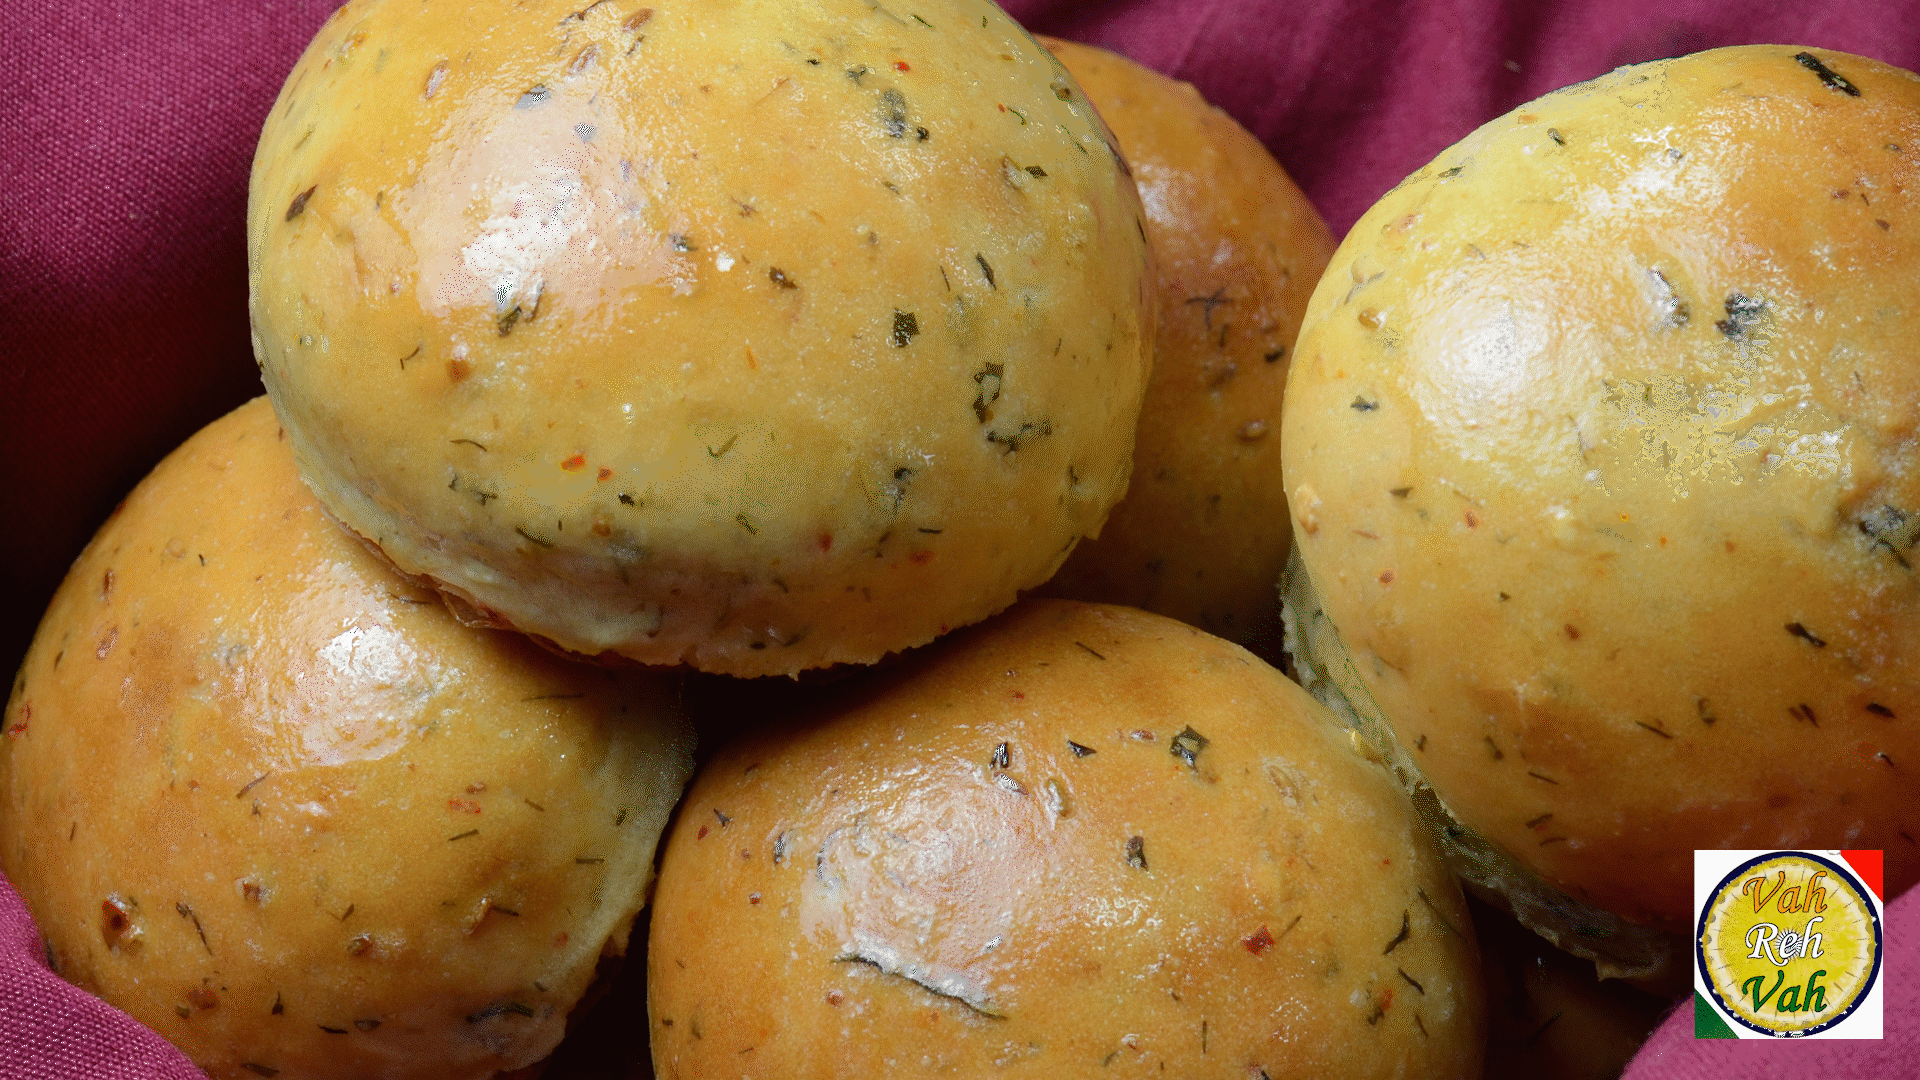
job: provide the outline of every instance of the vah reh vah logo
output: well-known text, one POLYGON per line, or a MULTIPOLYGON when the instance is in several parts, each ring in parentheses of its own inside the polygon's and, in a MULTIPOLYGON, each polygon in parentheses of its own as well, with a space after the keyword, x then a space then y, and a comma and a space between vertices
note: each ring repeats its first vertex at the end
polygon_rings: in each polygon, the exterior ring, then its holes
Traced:
POLYGON ((1874 993, 1882 961, 1881 862, 1879 851, 1697 851, 1696 856, 1696 902, 1699 912, 1696 948, 1696 1038, 1881 1037, 1880 995, 1874 993))

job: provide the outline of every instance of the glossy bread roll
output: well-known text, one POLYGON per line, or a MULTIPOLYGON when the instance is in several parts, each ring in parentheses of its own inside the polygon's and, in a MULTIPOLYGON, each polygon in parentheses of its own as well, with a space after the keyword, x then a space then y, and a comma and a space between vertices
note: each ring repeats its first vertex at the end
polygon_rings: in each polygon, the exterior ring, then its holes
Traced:
POLYGON ((1279 463, 1281 402, 1292 346, 1307 302, 1333 250, 1333 240, 1318 213, 1258 140, 1192 88, 1103 49, 1046 39, 1111 126, 1133 168, 1158 269, 1156 363, 1141 410, 1131 486, 1097 538, 1083 541, 1045 590, 1054 595, 1136 606, 1171 616, 1273 657, 1279 653, 1280 623, 1276 584, 1290 551, 1292 535, 1279 463))
POLYGON ((1688 926, 1694 848, 1884 848, 1889 896, 1920 879, 1920 551, 1920 307, 1920 77, 1864 58, 1790 46, 1751 46, 1629 67, 1527 104, 1481 128, 1386 196, 1353 228, 1312 300, 1288 390, 1283 452, 1300 557, 1350 658, 1320 648, 1319 665, 1502 866, 1485 872, 1535 892, 1521 900, 1566 947, 1608 949, 1595 908, 1660 931, 1688 926))
POLYGON ((1048 1076, 1478 1077, 1485 1028, 1476 948, 1459 889, 1393 781, 1298 687, 1239 648, 1185 625, 1134 610, 1040 600, 904 659, 893 669, 845 681, 836 704, 724 748, 701 773, 676 819, 664 857, 650 936, 650 1035, 661 1080, 751 1075, 808 1078, 890 1077, 913 1074, 1048 1076))
POLYGON ((217 1080, 269 1077, 479 1080, 538 1061, 552 1050, 604 953, 621 954, 652 877, 654 843, 690 769, 691 733, 679 714, 675 681, 653 673, 612 672, 563 660, 512 634, 460 626, 432 592, 397 576, 320 509, 300 481, 271 409, 262 397, 207 427, 157 467, 82 553, 49 609, 9 698, 0 745, 0 867, 23 894, 57 972, 155 1028, 217 1080))
POLYGON ((422 5, 412 0, 354 0, 319 33, 265 124, 251 182, 249 248, 256 355, 308 481, 325 504, 408 573, 427 575, 486 619, 542 636, 570 650, 752 676, 876 659, 997 611, 1049 575, 1123 494, 1153 337, 1152 278, 1138 198, 1101 122, 1056 60, 985 0, 928 0, 908 13, 854 0, 805 5, 759 0, 725 5, 622 0, 422 5))

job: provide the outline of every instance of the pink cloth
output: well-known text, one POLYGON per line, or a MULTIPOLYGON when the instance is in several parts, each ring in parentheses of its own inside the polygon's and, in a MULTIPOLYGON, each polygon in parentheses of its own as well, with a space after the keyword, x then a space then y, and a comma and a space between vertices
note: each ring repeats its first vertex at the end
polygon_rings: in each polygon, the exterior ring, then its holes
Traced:
MULTIPOLYGON (((12 669, 61 573, 114 504, 163 454, 200 426, 260 390, 246 329, 243 227, 247 172, 253 143, 285 73, 332 7, 324 0, 0 0, 0 367, 0 664, 12 669)), ((1920 70, 1920 0, 1566 0, 1107 0, 1012 0, 1008 9, 1037 30, 1108 46, 1193 83, 1262 137, 1340 232, 1382 192, 1480 123, 1544 91, 1629 63, 1718 45, 1776 41, 1858 53, 1920 70)), ((36 936, 14 893, 0 881, 0 1080, 195 1076, 178 1055, 137 1023, 63 984, 42 964, 36 936)), ((1915 1028, 1892 1017, 1915 1009, 1912 979, 1888 1006, 1890 1031, 1905 1039, 1868 1073, 1823 1070, 1824 1048, 1779 1048, 1782 1057, 1829 1076, 1920 1076, 1911 1059, 1915 1028)), ((1691 1077, 1734 1044, 1713 1043, 1653 1054, 1633 1074, 1642 1078, 1691 1077)))

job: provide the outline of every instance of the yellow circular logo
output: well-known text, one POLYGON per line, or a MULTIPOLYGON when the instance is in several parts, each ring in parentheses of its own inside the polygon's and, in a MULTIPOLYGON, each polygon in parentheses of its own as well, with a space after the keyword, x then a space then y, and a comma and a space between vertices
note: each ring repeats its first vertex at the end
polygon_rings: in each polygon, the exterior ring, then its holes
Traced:
POLYGON ((1697 940, 1697 960, 1714 998, 1728 1015, 1750 1029, 1775 1037, 1799 1037, 1825 1029, 1849 1015, 1869 992, 1880 968, 1882 937, 1878 916, 1864 888, 1843 865, 1807 852, 1774 852, 1746 861, 1721 880, 1702 909, 1697 940))

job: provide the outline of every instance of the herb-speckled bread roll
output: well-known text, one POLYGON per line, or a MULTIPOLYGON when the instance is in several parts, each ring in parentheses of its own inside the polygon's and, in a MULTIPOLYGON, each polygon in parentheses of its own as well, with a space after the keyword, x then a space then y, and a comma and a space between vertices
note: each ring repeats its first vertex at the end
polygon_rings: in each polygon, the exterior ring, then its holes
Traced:
POLYGON ((579 651, 751 676, 874 659, 993 613, 1048 576, 1123 494, 1153 338, 1152 277, 1138 198, 1104 127, 1060 65, 990 2, 929 0, 909 13, 855 0, 713 4, 560 0, 423 6, 410 0, 355 0, 316 36, 267 121, 252 174, 249 243, 256 355, 308 481, 328 507, 410 573, 428 576, 490 618, 579 651))
POLYGON ((1602 908, 1648 928, 1680 932, 1688 924, 1693 848, 1883 847, 1890 896, 1920 878, 1920 581, 1914 570, 1920 513, 1920 77, 1865 58, 1787 46, 1753 46, 1630 67, 1545 97, 1487 124, 1382 199, 1352 230, 1311 302, 1288 389, 1283 451, 1299 554, 1351 658, 1314 648, 1313 611, 1298 612, 1317 663, 1475 837, 1486 883, 1517 886, 1522 916, 1609 965, 1602 908))
POLYGON ((551 1052, 604 953, 622 953, 650 880, 658 832, 690 771, 691 738, 671 678, 568 663, 514 634, 460 626, 432 592, 397 576, 323 512, 302 483, 264 397, 207 427, 161 464, 94 538, 55 597, 14 685, 0 742, 0 866, 28 902, 56 970, 164 1034, 214 1078, 480 1079, 534 1062, 551 1052))
POLYGON ((696 778, 667 841, 650 935, 650 1028, 656 1072, 665 1080, 752 1075, 804 1078, 891 1077, 926 1072, 962 1076, 1478 1077, 1484 1029, 1477 951, 1459 888, 1391 778, 1303 691, 1241 649, 1183 624, 1133 610, 1038 599, 844 687, 836 705, 725 747, 696 778))
POLYGON ((1333 240, 1317 212, 1262 145, 1226 113, 1206 103, 1196 90, 1099 48, 1049 39, 1047 46, 1066 65, 1108 121, 1133 168, 1157 265, 1158 324, 1154 370, 1142 408, 1130 488, 1096 540, 1084 540, 1046 589, 1055 595, 1133 605, 1177 618, 1270 655, 1278 655, 1280 632, 1276 587, 1292 542, 1277 438, 1290 351, 1309 297, 1333 250, 1333 240))

